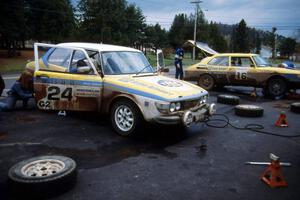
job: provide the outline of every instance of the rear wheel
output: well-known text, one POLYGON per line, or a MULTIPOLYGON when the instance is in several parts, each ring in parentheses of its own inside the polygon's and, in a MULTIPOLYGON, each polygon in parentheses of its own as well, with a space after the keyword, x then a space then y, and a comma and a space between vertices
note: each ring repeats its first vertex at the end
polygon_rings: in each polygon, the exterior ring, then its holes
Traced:
POLYGON ((203 74, 205 75, 201 75, 198 81, 198 85, 204 89, 206 90, 210 90, 214 87, 215 83, 215 81, 213 77, 212 76, 208 74, 203 74))
POLYGON ((267 92, 269 93, 266 93, 272 97, 279 97, 283 96, 286 92, 287 88, 287 85, 284 79, 280 78, 274 78, 270 80, 267 87, 267 92))
POLYGON ((124 136, 132 136, 142 125, 142 116, 139 110, 135 104, 127 100, 123 100, 116 102, 112 107, 110 114, 111 122, 114 129, 119 135, 124 136))

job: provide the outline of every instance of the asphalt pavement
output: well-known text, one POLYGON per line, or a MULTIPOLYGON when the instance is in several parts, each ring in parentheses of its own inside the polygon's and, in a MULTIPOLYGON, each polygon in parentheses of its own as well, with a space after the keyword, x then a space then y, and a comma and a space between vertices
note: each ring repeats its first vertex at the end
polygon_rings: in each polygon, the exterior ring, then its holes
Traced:
MULTIPOLYGON (((12 112, 0 112, 0 189, 1 199, 11 199, 6 183, 8 170, 15 163, 34 156, 47 155, 62 155, 71 157, 77 162, 79 171, 77 184, 75 188, 60 196, 53 198, 58 200, 73 199, 193 199, 199 200, 222 199, 251 199, 294 200, 299 199, 300 175, 300 138, 291 138, 293 139, 272 136, 228 127, 219 129, 209 127, 202 123, 192 126, 185 131, 179 130, 175 127, 148 125, 144 132, 133 138, 124 138, 113 132, 107 117, 92 113, 68 112, 66 117, 57 116, 57 112, 46 112, 37 110, 32 100, 27 110, 18 109, 12 112), (273 189, 258 179, 267 166, 251 166, 243 164, 248 161, 270 161, 269 156, 271 152, 281 157, 281 162, 292 162, 292 167, 286 167, 282 169, 285 178, 289 187, 273 189), (203 145, 207 146, 207 150, 203 150, 203 145)), ((234 125, 241 127, 249 123, 258 123, 263 125, 267 131, 284 135, 300 134, 299 115, 289 112, 289 104, 295 100, 280 100, 274 101, 261 98, 255 99, 250 98, 246 91, 228 88, 222 91, 216 91, 210 92, 210 102, 216 102, 216 95, 222 93, 236 94, 241 97, 241 103, 260 105, 264 107, 265 111, 263 118, 244 118, 235 116, 233 106, 218 104, 218 113, 226 114, 234 125), (281 110, 286 111, 289 125, 287 128, 276 128, 274 124, 281 110)))

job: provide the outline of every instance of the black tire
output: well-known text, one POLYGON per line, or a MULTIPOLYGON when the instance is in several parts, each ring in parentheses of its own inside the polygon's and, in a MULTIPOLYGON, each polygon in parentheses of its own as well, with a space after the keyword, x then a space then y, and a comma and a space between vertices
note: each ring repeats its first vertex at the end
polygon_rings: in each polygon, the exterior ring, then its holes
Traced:
POLYGON ((119 135, 127 137, 133 136, 142 126, 143 120, 142 116, 139 109, 138 108, 134 103, 128 100, 120 100, 113 104, 110 114, 111 123, 114 129, 119 135), (121 109, 121 107, 129 109, 132 114, 133 122, 132 126, 130 126, 128 130, 122 130, 120 123, 119 124, 116 120, 118 109, 121 109))
POLYGON ((287 90, 287 86, 286 81, 282 78, 273 78, 269 80, 267 87, 267 94, 274 98, 277 97, 281 97, 285 94, 287 90))
POLYGON ((5 88, 5 84, 3 79, 0 73, 0 96, 1 96, 3 91, 5 88))
POLYGON ((215 84, 215 80, 214 79, 211 75, 207 74, 204 74, 200 76, 198 81, 198 85, 204 89, 206 90, 210 90, 214 88, 215 84))
POLYGON ((240 104, 239 103, 240 98, 236 96, 230 95, 218 95, 217 98, 217 102, 223 104, 236 105, 240 104))
MULTIPOLYGON (((76 183, 77 175, 77 167, 75 161, 70 158, 62 156, 41 156, 28 159, 20 162, 11 167, 8 174, 8 182, 10 193, 14 196, 18 198, 27 199, 42 199, 56 196, 74 187, 76 183), (46 161, 50 161, 56 165, 61 167, 60 171, 55 172, 53 171, 48 175, 43 175, 41 176, 35 175, 32 169, 30 173, 28 166, 33 165, 33 162, 45 163, 46 161)), ((40 171, 46 174, 46 171, 42 169, 47 167, 43 167, 40 171)))
POLYGON ((215 90, 220 91, 218 90, 223 90, 225 86, 226 85, 216 85, 215 88, 215 90))
POLYGON ((300 102, 294 102, 296 103, 292 103, 290 107, 291 112, 298 113, 300 114, 300 102))
POLYGON ((235 106, 235 114, 239 116, 246 117, 259 117, 263 116, 264 110, 262 107, 254 105, 239 105, 235 106))

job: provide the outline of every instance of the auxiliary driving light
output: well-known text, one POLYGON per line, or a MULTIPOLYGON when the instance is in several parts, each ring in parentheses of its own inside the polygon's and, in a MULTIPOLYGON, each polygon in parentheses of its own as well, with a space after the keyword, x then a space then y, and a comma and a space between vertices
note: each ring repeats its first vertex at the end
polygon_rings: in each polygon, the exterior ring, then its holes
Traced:
POLYGON ((216 104, 212 103, 211 105, 210 103, 209 110, 209 114, 212 115, 215 113, 216 113, 216 104))
POLYGON ((190 126, 192 124, 194 120, 193 117, 194 119, 192 112, 190 111, 188 111, 184 113, 183 118, 183 122, 186 127, 190 126))

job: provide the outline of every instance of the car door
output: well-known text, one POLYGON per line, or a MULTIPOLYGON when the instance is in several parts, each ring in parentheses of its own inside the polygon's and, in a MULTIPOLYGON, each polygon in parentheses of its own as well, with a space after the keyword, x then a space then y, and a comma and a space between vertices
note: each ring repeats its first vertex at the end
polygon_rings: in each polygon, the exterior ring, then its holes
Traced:
POLYGON ((208 62, 207 67, 207 72, 212 75, 215 79, 217 84, 227 84, 228 82, 227 72, 229 68, 229 56, 218 56, 214 58, 208 62))
POLYGON ((256 69, 253 61, 250 56, 231 56, 230 59, 230 67, 228 73, 230 84, 235 85, 251 86, 255 86, 257 84, 256 77, 256 69))
POLYGON ((73 48, 55 47, 52 54, 50 54, 46 61, 51 65, 59 66, 58 71, 57 68, 39 69, 34 72, 34 88, 37 105, 39 109, 50 110, 63 110, 86 111, 99 111, 101 106, 102 84, 102 79, 88 55, 88 53, 83 49, 73 48), (60 69, 65 68, 65 71, 60 69), (54 53, 58 51, 61 53, 54 53))

